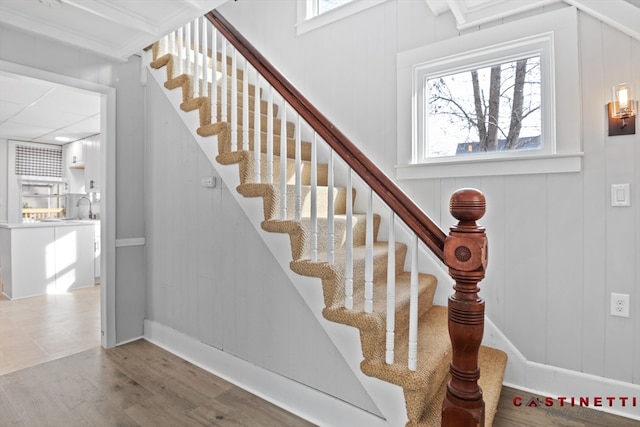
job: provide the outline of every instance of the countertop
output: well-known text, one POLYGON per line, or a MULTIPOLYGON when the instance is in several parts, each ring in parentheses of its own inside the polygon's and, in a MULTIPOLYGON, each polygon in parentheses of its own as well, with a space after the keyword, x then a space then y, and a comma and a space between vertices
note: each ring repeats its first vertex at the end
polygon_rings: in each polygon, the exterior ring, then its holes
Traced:
POLYGON ((61 227, 75 226, 82 225, 93 225, 101 223, 97 220, 82 219, 76 220, 72 219, 64 220, 58 220, 55 219, 51 220, 45 220, 40 222, 26 223, 0 223, 0 228, 12 229, 27 228, 61 227))

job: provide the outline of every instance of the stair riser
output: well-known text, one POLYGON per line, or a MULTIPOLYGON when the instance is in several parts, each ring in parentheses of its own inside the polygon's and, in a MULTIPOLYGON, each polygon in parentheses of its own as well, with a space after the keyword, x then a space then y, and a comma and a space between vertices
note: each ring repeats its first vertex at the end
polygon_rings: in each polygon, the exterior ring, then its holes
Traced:
MULTIPOLYGON (((311 144, 305 141, 301 141, 301 160, 306 161, 311 161, 311 144)), ((295 150, 296 144, 295 140, 291 138, 286 138, 286 154, 289 159, 295 159, 295 150)), ((229 139, 224 141, 219 141, 218 148, 219 154, 227 153, 232 151, 229 139)), ((239 126, 236 142, 237 150, 242 150, 244 138, 243 128, 239 126)), ((249 129, 248 136, 248 151, 253 152, 255 139, 255 132, 253 129, 249 129)), ((260 133, 261 152, 266 153, 267 151, 268 137, 265 131, 260 133)), ((272 147, 274 156, 280 156, 281 146, 280 138, 274 138, 272 147)), ((321 164, 318 168, 322 168, 321 164)), ((326 171, 326 166, 324 168, 326 171)))
MULTIPOLYGON (((240 178, 241 184, 256 183, 255 174, 255 160, 253 152, 246 152, 245 160, 240 165, 240 178)), ((311 185, 311 163, 304 160, 301 164, 301 184, 306 187, 311 185)), ((280 157, 274 156, 272 162, 272 178, 270 183, 280 186, 280 172, 281 168, 280 161, 280 157)), ((267 156, 262 153, 260 161, 260 179, 259 183, 269 183, 267 156)), ((287 185, 295 185, 295 160, 291 159, 287 159, 286 174, 286 181, 287 185)), ((318 165, 316 182, 319 188, 323 187, 327 185, 327 165, 318 165)), ((303 188, 302 200, 308 200, 309 196, 303 188)), ((340 200, 336 206, 345 206, 344 201, 340 200)), ((292 195, 287 199, 290 201, 294 200, 292 195)), ((289 206, 288 211, 293 212, 289 206)), ((337 212, 340 213, 345 211, 338 210, 337 212)))
MULTIPOLYGON (((361 330, 361 338, 363 349, 363 355, 369 359, 384 359, 386 351, 386 322, 380 322, 365 331, 361 330)), ((395 335, 394 346, 397 347, 407 345, 410 320, 410 299, 408 296, 401 302, 396 304, 394 328, 395 335)), ((418 297, 418 318, 422 317, 432 306, 435 290, 435 286, 429 288, 427 276, 420 277, 418 297)), ((374 290, 374 300, 380 302, 386 302, 386 287, 379 287, 374 290)), ((408 282, 406 288, 406 293, 409 293, 409 284, 408 282)), ((379 312, 386 312, 386 307, 379 312)), ((398 288, 395 292, 399 292, 398 288)))
MULTIPOLYGON (((273 132, 274 138, 279 138, 281 134, 281 120, 274 117, 272 123, 273 132)), ((259 125, 260 124, 261 132, 267 132, 268 128, 268 116, 261 113, 259 125)), ((292 139, 295 135, 295 125, 291 122, 286 122, 286 136, 292 139)), ((237 109, 236 121, 239 126, 243 126, 244 122, 244 118, 242 114, 242 108, 237 109)), ((255 116, 251 113, 248 118, 249 129, 256 129, 255 123, 256 125, 255 116)), ((213 122, 222 122, 222 111, 219 105, 218 107, 217 116, 213 118, 213 122)), ((227 109, 227 122, 231 123, 232 118, 231 115, 231 109, 227 109)))
MULTIPOLYGON (((294 254, 292 250, 293 259, 306 259, 310 258, 312 237, 310 221, 307 219, 301 222, 302 233, 298 233, 290 236, 292 248, 300 248, 294 254)), ((329 244, 328 222, 326 218, 319 218, 317 228, 317 252, 321 260, 327 260, 327 256, 329 244)), ((342 217, 334 218, 334 224, 333 251, 343 250, 346 245, 346 235, 347 227, 346 218, 342 217)), ((364 216, 362 215, 353 218, 352 230, 353 234, 353 246, 364 246, 366 242, 366 222, 364 216)), ((377 215, 374 218, 374 238, 375 240, 379 229, 380 219, 377 215)))
MULTIPOLYGON (((243 100, 242 95, 240 92, 237 96, 237 103, 236 107, 238 116, 242 116, 243 106, 243 100)), ((248 108, 250 117, 254 115, 255 109, 255 104, 254 97, 251 95, 248 99, 248 108)), ((261 115, 266 115, 268 111, 268 102, 261 99, 260 104, 260 109, 261 115)), ((218 116, 222 115, 221 114, 222 106, 222 99, 220 92, 218 92, 216 97, 217 101, 217 108, 218 116)), ((231 92, 229 91, 226 101, 227 103, 227 114, 229 115, 232 110, 231 99, 231 92)), ((276 117, 278 116, 279 106, 276 104, 272 104, 272 108, 273 116, 276 117)))

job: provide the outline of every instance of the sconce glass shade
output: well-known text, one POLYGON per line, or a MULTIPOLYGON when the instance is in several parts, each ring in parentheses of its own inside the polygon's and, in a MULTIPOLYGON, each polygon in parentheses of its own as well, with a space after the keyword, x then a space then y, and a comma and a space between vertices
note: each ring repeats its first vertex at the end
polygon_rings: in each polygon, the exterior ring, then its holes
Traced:
POLYGON ((626 118, 636 115, 636 102, 633 95, 633 90, 632 86, 626 83, 622 83, 612 87, 612 109, 611 111, 612 117, 619 118, 626 118))

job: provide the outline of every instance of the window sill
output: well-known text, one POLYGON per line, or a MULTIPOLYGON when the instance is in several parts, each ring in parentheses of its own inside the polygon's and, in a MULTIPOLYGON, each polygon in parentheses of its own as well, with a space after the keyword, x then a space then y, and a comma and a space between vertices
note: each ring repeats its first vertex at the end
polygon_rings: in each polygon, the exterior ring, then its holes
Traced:
POLYGON ((462 177, 466 177, 535 174, 568 173, 581 171, 583 153, 573 153, 571 154, 563 154, 517 157, 511 157, 488 159, 449 159, 426 163, 400 165, 396 165, 396 176, 398 180, 462 177))
MULTIPOLYGON (((299 21, 296 27, 298 36, 300 35, 339 20, 355 14, 382 3, 387 0, 354 0, 322 14, 308 19, 304 19, 304 13, 299 13, 299 21)), ((299 2, 299 8, 304 8, 304 5, 299 2)))

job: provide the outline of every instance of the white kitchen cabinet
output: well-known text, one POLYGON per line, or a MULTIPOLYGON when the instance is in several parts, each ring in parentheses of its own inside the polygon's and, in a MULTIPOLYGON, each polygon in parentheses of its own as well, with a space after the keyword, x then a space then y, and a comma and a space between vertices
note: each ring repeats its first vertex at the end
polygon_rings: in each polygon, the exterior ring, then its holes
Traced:
POLYGON ((2 258, 2 271, 3 293, 11 299, 21 298, 45 293, 55 290, 54 227, 45 228, 1 229, 1 236, 3 249, 2 258))
POLYGON ((84 223, 50 223, 22 224, 3 224, 0 228, 0 265, 2 269, 2 291, 8 298, 15 299, 50 293, 62 292, 72 289, 94 285, 94 249, 95 227, 93 222, 84 223))
POLYGON ((94 273, 94 227, 90 226, 69 226, 65 227, 54 227, 55 233, 55 271, 56 279, 55 287, 56 291, 64 291, 77 288, 89 286, 95 284, 94 273))
POLYGON ((85 188, 86 192, 100 192, 100 142, 99 135, 92 137, 84 140, 85 147, 84 156, 84 170, 85 188))
POLYGON ((69 187, 67 192, 75 194, 84 194, 100 191, 100 137, 97 135, 86 139, 67 144, 63 147, 64 169, 64 177, 69 187))
POLYGON ((85 179, 85 145, 83 140, 70 143, 63 146, 63 157, 64 161, 63 168, 64 179, 68 186, 67 191, 69 193, 80 194, 86 194, 85 179))

